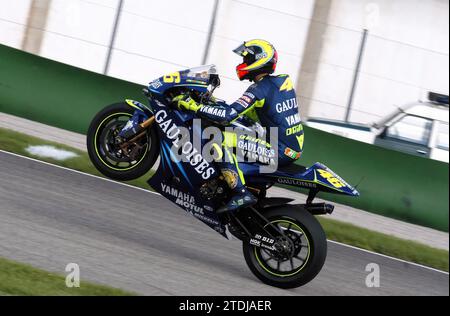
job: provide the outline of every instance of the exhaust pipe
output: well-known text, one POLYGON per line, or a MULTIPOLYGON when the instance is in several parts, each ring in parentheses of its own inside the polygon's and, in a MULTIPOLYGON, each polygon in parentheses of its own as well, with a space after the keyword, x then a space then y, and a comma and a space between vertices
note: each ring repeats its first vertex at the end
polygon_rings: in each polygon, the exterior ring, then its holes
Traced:
POLYGON ((315 215, 319 215, 332 214, 332 213, 334 210, 334 205, 329 204, 325 203, 314 203, 306 205, 305 204, 305 208, 312 214, 315 215))

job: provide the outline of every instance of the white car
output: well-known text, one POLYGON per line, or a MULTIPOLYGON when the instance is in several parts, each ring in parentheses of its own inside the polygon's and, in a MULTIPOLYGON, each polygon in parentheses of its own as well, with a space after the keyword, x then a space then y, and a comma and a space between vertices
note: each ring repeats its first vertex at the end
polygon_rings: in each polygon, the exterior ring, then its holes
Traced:
POLYGON ((425 157, 449 163, 449 97, 447 96, 434 93, 429 93, 429 101, 425 102, 417 102, 400 107, 397 111, 371 126, 323 119, 317 119, 311 118, 304 125, 331 133, 364 142, 400 151, 419 156, 425 157))

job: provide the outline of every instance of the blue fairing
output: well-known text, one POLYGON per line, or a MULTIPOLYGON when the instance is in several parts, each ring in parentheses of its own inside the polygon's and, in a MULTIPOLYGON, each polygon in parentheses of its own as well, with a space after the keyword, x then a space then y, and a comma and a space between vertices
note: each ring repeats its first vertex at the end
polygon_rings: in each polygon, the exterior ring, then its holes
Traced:
POLYGON ((194 77, 190 77, 190 69, 178 72, 157 79, 149 84, 148 88, 151 93, 159 95, 163 95, 167 90, 178 87, 186 87, 192 90, 195 90, 201 93, 206 93, 208 89, 209 81, 209 77, 202 78, 194 77))
MULTIPOLYGON (((182 144, 178 144, 174 136, 178 128, 188 126, 194 116, 169 109, 161 103, 153 100, 151 105, 155 112, 156 123, 160 125, 158 129, 161 145, 161 162, 159 168, 148 182, 152 188, 189 213, 199 219, 218 232, 225 236, 225 227, 220 220, 214 211, 218 208, 216 199, 207 199, 202 196, 199 189, 208 181, 212 180, 218 177, 219 173, 213 164, 201 159, 200 154, 190 141, 182 144), (179 151, 179 148, 185 152, 184 157, 192 156, 190 160, 185 161, 177 159, 174 153, 179 151)), ((201 130, 190 128, 190 139, 194 139, 194 132, 201 138, 201 130)))

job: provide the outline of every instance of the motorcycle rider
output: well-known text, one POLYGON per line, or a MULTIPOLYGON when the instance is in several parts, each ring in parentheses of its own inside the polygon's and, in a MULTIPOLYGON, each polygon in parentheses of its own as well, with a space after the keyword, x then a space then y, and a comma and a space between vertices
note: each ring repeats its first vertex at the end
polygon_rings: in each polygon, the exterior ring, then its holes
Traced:
MULTIPOLYGON (((304 135, 301 123, 296 95, 291 78, 287 75, 272 76, 276 69, 279 55, 271 43, 263 40, 256 39, 245 42, 233 51, 243 58, 243 62, 236 67, 237 75, 241 81, 246 80, 254 82, 238 100, 230 105, 220 102, 213 105, 207 105, 199 104, 190 98, 183 95, 175 97, 174 101, 180 109, 196 112, 199 117, 206 119, 225 126, 242 116, 246 115, 258 120, 262 126, 269 130, 272 126, 278 128, 278 153, 278 166, 284 166, 290 164, 299 159, 303 150, 304 135)), ((224 132, 224 141, 221 148, 227 155, 228 159, 222 159, 217 163, 233 194, 229 202, 216 212, 220 213, 226 212, 253 205, 257 202, 256 197, 245 187, 245 179, 233 150, 237 145, 236 135, 224 132)), ((263 144, 268 149, 273 149, 270 143, 250 138, 249 142, 255 142, 259 145, 263 144)))

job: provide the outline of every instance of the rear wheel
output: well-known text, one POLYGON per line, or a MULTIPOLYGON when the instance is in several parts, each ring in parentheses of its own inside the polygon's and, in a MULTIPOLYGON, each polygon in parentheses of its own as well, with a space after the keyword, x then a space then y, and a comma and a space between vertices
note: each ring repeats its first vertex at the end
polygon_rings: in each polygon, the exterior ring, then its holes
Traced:
POLYGON ((287 205, 283 207, 269 210, 263 214, 271 224, 266 224, 265 228, 272 232, 275 237, 275 250, 270 250, 254 246, 247 242, 243 242, 243 250, 245 259, 250 269, 256 277, 266 284, 284 289, 295 288, 304 285, 314 279, 323 267, 326 258, 327 248, 326 236, 319 222, 308 212, 302 208, 287 205), (284 233, 276 235, 276 231, 280 231, 284 233))
POLYGON ((96 169, 106 176, 113 179, 121 181, 126 181, 136 179, 142 176, 150 170, 154 164, 159 154, 159 143, 156 131, 152 128, 145 131, 138 137, 125 145, 117 140, 117 136, 134 113, 134 109, 129 106, 125 103, 117 103, 107 107, 97 114, 90 125, 87 136, 87 147, 89 156, 96 169))

